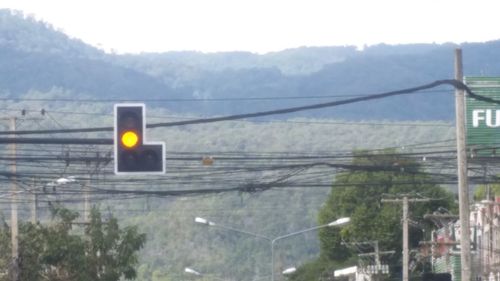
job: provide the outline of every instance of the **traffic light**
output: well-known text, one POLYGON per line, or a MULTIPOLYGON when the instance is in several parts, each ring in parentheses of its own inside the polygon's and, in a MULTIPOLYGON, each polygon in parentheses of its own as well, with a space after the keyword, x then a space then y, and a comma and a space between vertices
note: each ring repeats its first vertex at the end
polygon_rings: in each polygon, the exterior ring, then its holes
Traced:
POLYGON ((114 111, 115 118, 114 135, 114 146, 115 174, 158 174, 165 173, 165 144, 162 142, 146 142, 145 135, 146 122, 145 121, 145 105, 132 103, 130 104, 115 104, 114 111))

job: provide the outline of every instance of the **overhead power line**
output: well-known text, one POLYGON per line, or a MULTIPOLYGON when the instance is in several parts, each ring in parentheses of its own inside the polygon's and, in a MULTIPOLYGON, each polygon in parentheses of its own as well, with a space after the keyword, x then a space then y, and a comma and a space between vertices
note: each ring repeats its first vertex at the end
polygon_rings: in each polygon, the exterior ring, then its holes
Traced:
POLYGON ((69 144, 69 145, 73 144, 78 145, 76 144, 85 145, 113 145, 114 140, 110 138, 109 139, 101 138, 84 138, 86 139, 78 138, 0 138, 0 144, 9 144, 13 143, 20 144, 69 144))
MULTIPOLYGON (((337 106, 390 97, 394 96, 412 94, 421 91, 444 85, 450 85, 458 89, 464 90, 471 98, 492 103, 500 104, 500 101, 475 94, 461 81, 450 79, 445 80, 438 80, 428 84, 400 90, 393 91, 336 101, 303 106, 293 107, 275 110, 241 114, 217 117, 187 120, 183 121, 155 123, 146 125, 147 128, 169 127, 187 125, 202 124, 251 118, 292 113, 297 112, 337 106)), ((82 128, 72 129, 35 130, 15 131, 8 131, 0 132, 0 135, 8 135, 15 134, 19 135, 34 134, 74 133, 100 132, 113 131, 114 127, 107 127, 82 128)))

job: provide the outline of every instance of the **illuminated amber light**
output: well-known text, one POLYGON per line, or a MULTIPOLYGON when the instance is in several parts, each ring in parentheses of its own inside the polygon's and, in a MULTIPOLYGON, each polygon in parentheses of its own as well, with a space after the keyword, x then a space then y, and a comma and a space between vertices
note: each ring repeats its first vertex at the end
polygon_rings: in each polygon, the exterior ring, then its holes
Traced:
POLYGON ((126 131, 121 137, 121 143, 127 148, 132 148, 136 146, 138 143, 139 139, 138 134, 132 131, 126 131))

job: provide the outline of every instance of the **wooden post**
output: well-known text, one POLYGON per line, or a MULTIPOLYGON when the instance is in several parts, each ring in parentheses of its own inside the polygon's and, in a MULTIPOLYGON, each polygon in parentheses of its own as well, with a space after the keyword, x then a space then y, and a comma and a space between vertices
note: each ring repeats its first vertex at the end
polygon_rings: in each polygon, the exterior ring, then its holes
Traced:
MULTIPOLYGON (((461 266, 461 280, 471 280, 471 267, 470 244, 469 198, 467 172, 467 161, 465 137, 465 97, 463 89, 456 89, 455 92, 456 116, 456 128, 457 150, 458 184, 459 206, 460 228, 461 266)), ((461 49, 455 49, 455 79, 459 81, 463 81, 462 54, 461 49)))

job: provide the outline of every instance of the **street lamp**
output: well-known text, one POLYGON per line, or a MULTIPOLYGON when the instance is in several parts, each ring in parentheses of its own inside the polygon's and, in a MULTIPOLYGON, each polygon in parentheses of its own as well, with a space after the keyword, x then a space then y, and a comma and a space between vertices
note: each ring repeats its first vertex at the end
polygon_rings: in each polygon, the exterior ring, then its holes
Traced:
POLYGON ((203 275, 202 274, 195 270, 191 268, 187 267, 183 270, 187 273, 192 274, 199 276, 203 275))
MULTIPOLYGON (((200 217, 196 217, 195 220, 196 223, 204 224, 208 226, 212 226, 236 232, 245 234, 256 237, 261 238, 270 242, 271 246, 271 273, 272 281, 274 281, 274 248, 275 242, 286 238, 304 233, 309 231, 313 231, 321 228, 342 226, 350 222, 350 218, 346 217, 340 218, 327 224, 317 226, 305 229, 295 232, 273 238, 258 234, 241 230, 226 226, 215 223, 206 219, 200 217)), ((288 275, 293 272, 287 272, 288 275)), ((292 268, 285 270, 286 271, 292 268)))
POLYGON ((195 220, 196 223, 203 224, 208 226, 212 226, 220 228, 227 230, 236 232, 252 236, 270 241, 272 240, 271 238, 258 234, 242 230, 241 230, 227 226, 221 225, 222 224, 217 224, 204 218, 198 217, 196 217, 195 220))
POLYGON ((344 218, 340 218, 328 224, 328 226, 341 226, 349 223, 350 221, 350 217, 342 217, 344 218))
MULTIPOLYGON (((198 276, 202 276, 207 274, 205 274, 201 273, 191 268, 187 267, 184 270, 185 273, 192 274, 198 276)), ((224 281, 226 280, 215 276, 210 275, 211 278, 224 281)))
POLYGON ((211 222, 206 219, 200 217, 196 217, 195 220, 196 223, 211 225, 215 225, 215 223, 211 222))
POLYGON ((272 261, 271 259, 272 266, 271 264, 272 272, 272 281, 274 281, 274 251, 275 253, 274 248, 275 242, 276 242, 285 238, 298 235, 307 232, 323 228, 328 227, 342 226, 350 222, 350 218, 348 217, 344 217, 336 220, 327 224, 325 224, 314 227, 309 228, 295 232, 280 236, 277 237, 271 240, 271 255, 272 261))

